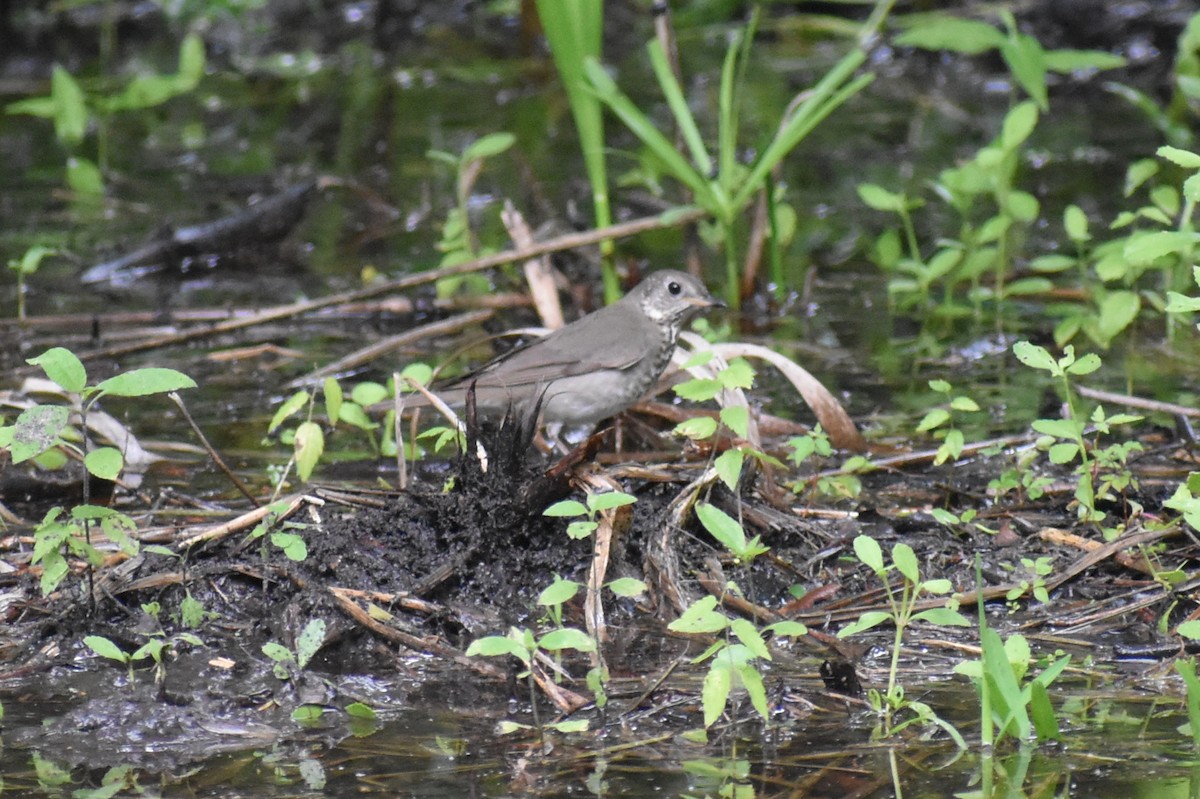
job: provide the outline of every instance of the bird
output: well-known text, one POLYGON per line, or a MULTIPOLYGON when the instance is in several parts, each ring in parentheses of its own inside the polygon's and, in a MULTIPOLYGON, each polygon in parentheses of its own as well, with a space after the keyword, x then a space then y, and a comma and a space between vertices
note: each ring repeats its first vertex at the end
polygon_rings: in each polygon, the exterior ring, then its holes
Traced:
MULTIPOLYGON (((662 270, 649 275, 621 299, 491 361, 474 372, 432 391, 451 406, 464 406, 469 390, 474 389, 476 410, 485 413, 514 413, 527 420, 538 413, 543 423, 570 426, 593 424, 619 413, 642 398, 651 389, 670 362, 680 329, 701 311, 725 305, 713 297, 700 279, 679 270, 662 270)), ((428 404, 419 395, 405 404, 409 406, 428 404)))

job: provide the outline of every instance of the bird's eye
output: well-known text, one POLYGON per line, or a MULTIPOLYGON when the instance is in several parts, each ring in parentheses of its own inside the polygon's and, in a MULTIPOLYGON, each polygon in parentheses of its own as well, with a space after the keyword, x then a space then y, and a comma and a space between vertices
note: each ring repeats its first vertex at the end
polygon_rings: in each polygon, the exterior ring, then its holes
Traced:
POLYGON ((667 284, 667 289, 670 294, 674 296, 678 296, 682 291, 682 286, 677 281, 672 281, 667 284))

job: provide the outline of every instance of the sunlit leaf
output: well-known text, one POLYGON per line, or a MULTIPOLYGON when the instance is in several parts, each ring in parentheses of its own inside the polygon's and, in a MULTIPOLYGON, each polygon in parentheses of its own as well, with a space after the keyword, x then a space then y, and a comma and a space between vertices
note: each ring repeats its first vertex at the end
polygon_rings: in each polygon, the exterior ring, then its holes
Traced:
POLYGON ((572 628, 560 628, 552 631, 541 637, 538 642, 540 647, 552 651, 559 651, 565 649, 571 649, 582 652, 596 651, 596 642, 583 631, 572 628))
POLYGON ((103 381, 96 386, 97 393, 123 397, 138 397, 175 391, 196 387, 196 383, 188 376, 175 370, 161 367, 147 367, 125 372, 103 381))
POLYGON ((123 651, 114 643, 110 640, 102 636, 90 635, 83 638, 83 643, 97 655, 123 663, 128 662, 130 656, 123 651))
POLYGON ((89 473, 102 479, 111 480, 116 480, 124 464, 123 456, 119 450, 111 447, 102 447, 91 451, 84 457, 84 465, 89 473))
POLYGON ((295 431, 294 444, 294 451, 297 473, 302 481, 306 481, 310 478, 324 451, 324 434, 320 426, 313 422, 307 421, 300 424, 295 431))
POLYGON ((48 377, 65 391, 72 393, 81 393, 86 385, 86 369, 77 356, 71 351, 61 347, 54 347, 34 358, 26 360, 28 364, 40 366, 48 377))

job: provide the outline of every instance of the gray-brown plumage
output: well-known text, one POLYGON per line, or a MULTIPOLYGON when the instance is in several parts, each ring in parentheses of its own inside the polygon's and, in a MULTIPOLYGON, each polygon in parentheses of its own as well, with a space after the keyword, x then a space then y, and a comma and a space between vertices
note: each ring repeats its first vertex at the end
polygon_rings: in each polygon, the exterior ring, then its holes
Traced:
POLYGON ((682 271, 666 270, 651 274, 623 298, 487 364, 478 371, 434 392, 451 405, 463 406, 468 388, 474 384, 477 408, 486 412, 505 412, 510 408, 525 416, 539 406, 544 421, 572 424, 593 423, 618 413, 642 398, 658 379, 671 359, 679 329, 699 311, 719 304, 699 280, 682 271))

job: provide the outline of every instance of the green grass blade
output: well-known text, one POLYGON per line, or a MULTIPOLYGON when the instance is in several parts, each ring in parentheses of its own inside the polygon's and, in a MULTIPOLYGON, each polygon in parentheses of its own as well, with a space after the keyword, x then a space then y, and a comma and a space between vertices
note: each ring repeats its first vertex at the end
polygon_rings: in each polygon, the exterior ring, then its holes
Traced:
POLYGON ((592 89, 599 98, 660 161, 671 175, 689 187, 694 193, 697 203, 711 212, 719 210, 720 206, 709 183, 657 128, 651 120, 622 92, 596 59, 587 59, 584 67, 592 89))
MULTIPOLYGON (((584 65, 587 58, 599 58, 602 46, 603 14, 603 0, 574 0, 570 3, 559 0, 537 0, 537 10, 557 69, 568 97, 592 191, 595 224, 599 228, 611 226, 612 218, 608 190, 603 119, 600 101, 589 89, 584 65)), ((606 302, 613 302, 620 294, 618 280, 611 263, 613 245, 609 239, 600 243, 604 259, 603 276, 606 302)))
POLYGON ((821 121, 839 106, 873 80, 873 75, 863 75, 851 80, 850 76, 865 60, 865 53, 857 49, 844 56, 832 70, 824 76, 812 90, 810 96, 796 109, 757 160, 733 201, 734 207, 743 208, 753 193, 762 183, 768 173, 821 121))
POLYGON ((712 161, 681 89, 671 69, 661 43, 656 39, 652 39, 647 45, 650 62, 661 89, 675 120, 681 135, 690 152, 697 171, 704 176, 712 172, 712 161))

